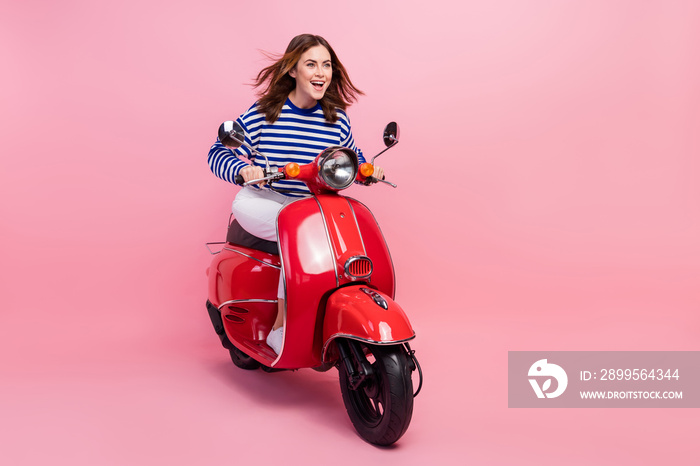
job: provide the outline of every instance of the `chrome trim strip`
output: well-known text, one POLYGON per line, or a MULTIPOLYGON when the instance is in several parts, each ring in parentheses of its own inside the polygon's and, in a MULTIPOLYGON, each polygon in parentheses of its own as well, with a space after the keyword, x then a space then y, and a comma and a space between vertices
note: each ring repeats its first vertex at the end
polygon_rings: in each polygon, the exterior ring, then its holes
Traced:
POLYGON ((207 248, 211 255, 215 255, 220 253, 221 251, 222 250, 216 251, 217 252, 211 250, 210 245, 215 245, 228 244, 225 242, 207 242, 209 243, 205 243, 206 248, 207 248))
POLYGON ((336 280, 336 287, 340 287, 340 282, 338 273, 336 260, 334 258, 336 253, 331 240, 328 226, 326 222, 324 212, 320 202, 316 196, 314 196, 319 208, 323 222, 330 249, 332 262, 333 262, 333 269, 335 274, 336 280))
POLYGON ((355 212, 350 201, 348 199, 350 198, 344 197, 348 205, 349 206, 355 222, 357 230, 361 240, 364 255, 367 256, 367 252, 366 249, 362 235, 356 216, 355 212))
POLYGON ((353 198, 347 197, 345 199, 351 199, 366 208, 374 220, 377 227, 384 242, 387 252, 389 256, 392 269, 393 281, 394 294, 390 297, 395 300, 396 290, 396 276, 395 269, 391 255, 391 253, 385 238, 381 229, 374 215, 370 209, 363 203, 353 198))
POLYGON ((277 300, 259 299, 239 299, 235 300, 230 300, 225 302, 220 305, 219 305, 218 309, 220 310, 225 306, 230 304, 241 303, 274 303, 278 302, 277 300))
POLYGON ((413 340, 416 336, 415 331, 412 337, 400 340, 395 340, 384 342, 374 341, 369 339, 358 337, 354 335, 346 334, 339 333, 331 335, 324 343, 322 350, 322 362, 327 362, 325 359, 327 350, 330 343, 337 338, 344 338, 367 343, 378 345, 384 345, 384 346, 400 344, 413 340))
POLYGON ((261 260, 257 258, 251 256, 240 251, 227 247, 226 247, 222 249, 237 253, 251 259, 259 262, 263 264, 277 269, 281 269, 281 267, 261 260))

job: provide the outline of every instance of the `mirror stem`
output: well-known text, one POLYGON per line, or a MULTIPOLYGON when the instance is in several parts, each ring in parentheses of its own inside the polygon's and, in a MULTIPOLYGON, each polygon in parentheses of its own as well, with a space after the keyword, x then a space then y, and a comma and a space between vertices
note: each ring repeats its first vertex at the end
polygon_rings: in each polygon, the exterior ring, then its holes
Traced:
POLYGON ((374 165, 374 161, 377 157, 396 145, 398 144, 398 140, 394 139, 394 143, 392 145, 387 147, 379 153, 374 156, 371 160, 371 164, 374 165))
POLYGON ((270 172, 270 164, 268 158, 262 153, 256 150, 247 143, 243 142, 242 144, 246 147, 256 156, 261 156, 265 161, 266 166, 265 170, 266 174, 270 172))

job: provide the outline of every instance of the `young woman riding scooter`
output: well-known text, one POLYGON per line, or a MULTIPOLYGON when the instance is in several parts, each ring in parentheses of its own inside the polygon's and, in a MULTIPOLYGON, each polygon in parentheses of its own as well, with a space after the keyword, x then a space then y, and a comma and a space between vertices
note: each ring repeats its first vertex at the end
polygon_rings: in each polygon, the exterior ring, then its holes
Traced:
MULTIPOLYGON (((303 34, 293 38, 281 58, 259 72, 255 81, 255 88, 262 88, 260 99, 236 120, 245 132, 246 143, 233 151, 223 146, 218 139, 208 153, 208 163, 214 175, 233 184, 239 174, 246 183, 264 178, 265 161, 256 159, 250 164, 238 157, 250 158, 253 154, 248 146, 267 154, 270 164, 281 167, 290 162, 305 164, 314 160, 320 151, 332 145, 346 147, 356 152, 361 165, 365 161, 362 153, 355 145, 349 119, 344 111, 363 93, 353 85, 346 70, 327 41, 318 35, 303 34)), ((293 180, 279 180, 273 192, 263 181, 246 186, 237 194, 232 206, 233 215, 244 230, 263 240, 277 241, 276 220, 281 209, 293 201, 311 194, 304 182, 293 180)), ((278 309, 275 322, 266 342, 279 355, 283 341, 284 285, 281 276, 278 291, 278 309)), ((374 178, 383 180, 384 174, 382 167, 374 166, 374 178)))

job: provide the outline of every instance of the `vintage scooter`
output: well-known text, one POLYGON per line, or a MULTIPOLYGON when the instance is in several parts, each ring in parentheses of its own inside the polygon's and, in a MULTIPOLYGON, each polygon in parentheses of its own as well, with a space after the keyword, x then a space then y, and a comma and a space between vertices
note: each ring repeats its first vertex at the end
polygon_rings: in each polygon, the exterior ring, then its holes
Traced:
MULTIPOLYGON (((380 180, 372 178, 374 161, 358 166, 358 156, 350 149, 334 145, 322 151, 313 162, 302 166, 292 162, 281 168, 271 168, 268 159, 245 142, 245 134, 238 123, 227 121, 219 128, 219 140, 232 150, 243 144, 266 161, 265 178, 244 183, 240 175, 235 182, 245 185, 266 181, 273 190, 275 180, 294 179, 304 181, 314 195, 293 202, 282 209, 277 218, 277 243, 256 238, 241 228, 237 221, 230 222, 226 243, 207 243, 223 247, 218 251, 211 251, 215 256, 208 270, 208 312, 215 330, 235 365, 248 370, 260 368, 269 372, 282 369, 313 368, 321 372, 338 367, 342 395, 348 414, 361 437, 375 445, 391 445, 404 434, 412 418, 413 400, 422 385, 422 372, 409 342, 415 334, 405 313, 394 300, 395 280, 393 265, 386 243, 373 215, 361 202, 337 194, 357 181, 369 184, 380 180), (265 343, 277 314, 277 295, 279 275, 283 273, 286 295, 284 317, 284 341, 279 356, 265 343), (413 393, 412 372, 418 368, 420 387, 413 393)), ((384 131, 385 148, 379 155, 398 143, 399 127, 391 122, 384 131)))

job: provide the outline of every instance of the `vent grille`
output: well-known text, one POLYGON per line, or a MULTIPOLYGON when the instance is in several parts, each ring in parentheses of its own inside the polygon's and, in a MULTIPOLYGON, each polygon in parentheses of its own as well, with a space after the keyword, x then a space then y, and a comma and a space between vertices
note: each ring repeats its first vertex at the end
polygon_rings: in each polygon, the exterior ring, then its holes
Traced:
POLYGON ((372 261, 367 256, 354 256, 347 261, 345 265, 345 271, 347 276, 352 279, 365 279, 371 276, 373 269, 372 261))

